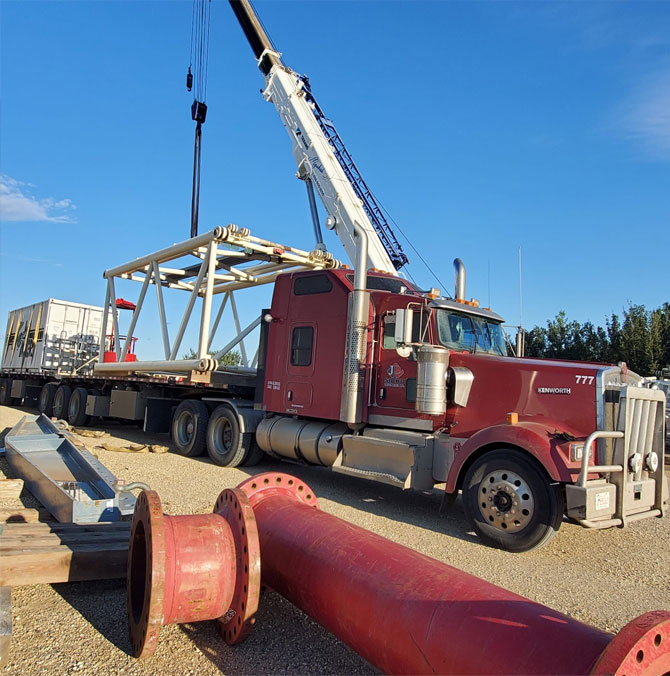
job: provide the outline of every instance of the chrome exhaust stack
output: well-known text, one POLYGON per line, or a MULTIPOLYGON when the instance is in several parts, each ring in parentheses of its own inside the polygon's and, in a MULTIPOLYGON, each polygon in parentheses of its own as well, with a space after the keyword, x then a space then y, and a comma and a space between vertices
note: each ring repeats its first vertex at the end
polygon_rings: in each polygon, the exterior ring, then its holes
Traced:
POLYGON ((456 258, 453 262, 455 273, 455 300, 460 301, 465 300, 466 286, 466 272, 464 263, 460 258, 456 258))
POLYGON ((361 426, 363 417, 363 391, 365 376, 370 295, 366 289, 367 279, 368 234, 358 223, 354 222, 355 232, 358 238, 357 257, 354 275, 354 289, 349 295, 347 328, 342 386, 340 420, 353 429, 361 426))

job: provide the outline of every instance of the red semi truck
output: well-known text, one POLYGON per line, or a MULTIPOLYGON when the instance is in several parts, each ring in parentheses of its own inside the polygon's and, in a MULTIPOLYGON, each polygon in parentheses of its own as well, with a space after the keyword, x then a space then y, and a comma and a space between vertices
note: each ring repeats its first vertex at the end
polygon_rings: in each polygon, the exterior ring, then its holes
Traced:
POLYGON ((640 387, 641 378, 621 366, 506 357, 501 318, 493 312, 464 304, 462 299, 430 298, 399 278, 371 273, 363 292, 365 318, 357 335, 348 300, 357 293, 351 271, 334 270, 281 276, 276 282, 271 310, 264 318, 269 322, 265 363, 261 365, 263 418, 257 426, 256 438, 263 451, 329 467, 340 472, 408 488, 428 489, 444 481, 447 496, 462 490, 464 507, 479 536, 510 551, 524 551, 545 543, 559 527, 565 515, 587 527, 623 526, 642 517, 662 516, 667 490, 663 473, 664 393, 640 387), (358 359, 353 341, 365 344, 358 359))

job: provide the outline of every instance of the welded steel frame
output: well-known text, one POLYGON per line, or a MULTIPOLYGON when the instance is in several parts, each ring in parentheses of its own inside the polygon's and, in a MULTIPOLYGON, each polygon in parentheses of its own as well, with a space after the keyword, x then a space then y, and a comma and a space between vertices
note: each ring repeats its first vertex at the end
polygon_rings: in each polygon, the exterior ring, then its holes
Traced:
POLYGON ((239 344, 243 369, 256 367, 258 352, 250 361, 244 340, 261 322, 260 316, 245 328, 241 325, 234 291, 273 283, 280 273, 302 270, 333 269, 342 265, 329 252, 318 249, 306 251, 253 236, 248 229, 231 224, 225 227, 218 226, 213 230, 105 271, 103 275, 107 282, 99 355, 104 355, 110 317, 114 336, 115 362, 98 362, 94 368, 95 373, 126 374, 135 372, 182 373, 201 380, 207 380, 207 374, 217 369, 217 360, 239 344), (125 362, 150 285, 154 285, 164 352, 164 360, 125 362), (116 278, 141 282, 141 287, 125 339, 120 341, 117 307, 116 278), (170 338, 163 294, 163 289, 177 289, 189 292, 190 296, 174 340, 170 338), (185 332, 192 318, 198 297, 202 298, 197 357, 187 360, 177 358, 185 332), (221 324, 225 309, 229 304, 236 336, 214 355, 210 353, 213 341, 221 324), (214 296, 222 297, 212 323, 214 296), (189 265, 188 257, 196 258, 197 262, 189 265))

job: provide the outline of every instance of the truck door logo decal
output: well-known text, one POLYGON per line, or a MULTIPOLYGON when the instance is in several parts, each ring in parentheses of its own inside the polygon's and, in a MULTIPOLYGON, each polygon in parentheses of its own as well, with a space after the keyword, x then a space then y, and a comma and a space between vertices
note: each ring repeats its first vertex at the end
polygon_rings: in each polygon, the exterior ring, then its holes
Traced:
POLYGON ((567 395, 571 395, 571 388, 567 387, 538 387, 536 391, 540 394, 552 394, 567 395))
POLYGON ((384 387, 391 387, 404 388, 406 384, 406 379, 403 378, 405 372, 398 363, 392 363, 387 369, 388 377, 384 379, 384 387))
POLYGON ((391 377, 396 378, 400 378, 404 375, 404 371, 397 362, 389 366, 387 370, 387 374, 391 377))

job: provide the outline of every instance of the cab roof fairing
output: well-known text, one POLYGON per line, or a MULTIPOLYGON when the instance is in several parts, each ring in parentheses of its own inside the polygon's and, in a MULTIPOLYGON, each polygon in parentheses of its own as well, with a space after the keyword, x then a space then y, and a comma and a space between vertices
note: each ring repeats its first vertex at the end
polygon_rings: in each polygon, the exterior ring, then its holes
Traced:
POLYGON ((430 304, 430 307, 435 308, 452 310, 467 314, 476 316, 499 323, 503 323, 505 318, 490 310, 460 303, 456 301, 443 298, 433 300, 430 304))

